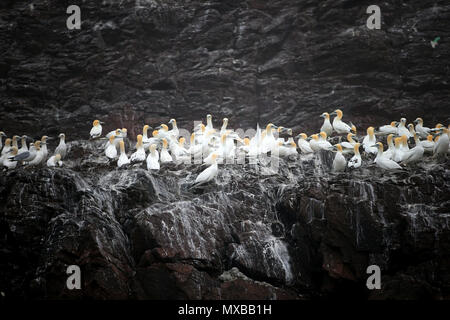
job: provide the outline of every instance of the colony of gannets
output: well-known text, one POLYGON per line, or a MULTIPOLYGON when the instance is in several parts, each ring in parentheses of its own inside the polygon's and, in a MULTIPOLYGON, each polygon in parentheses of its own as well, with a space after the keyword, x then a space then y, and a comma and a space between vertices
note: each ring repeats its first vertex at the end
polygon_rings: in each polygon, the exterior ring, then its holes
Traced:
MULTIPOLYGON (((357 138, 357 128, 352 123, 348 124, 343 121, 343 111, 338 109, 330 113, 325 112, 320 115, 325 119, 319 133, 309 134, 301 133, 294 137, 291 129, 269 123, 263 130, 257 125, 255 135, 242 137, 236 131, 228 128, 229 119, 225 118, 220 129, 215 129, 210 113, 206 117, 206 125, 201 123, 195 127, 189 138, 189 145, 185 146, 186 138, 180 135, 176 120, 172 119, 166 124, 161 124, 154 129, 150 138, 148 135, 149 125, 144 125, 142 134, 137 135, 135 147, 129 157, 126 150, 127 128, 120 128, 110 131, 102 138, 102 121, 95 120, 90 131, 90 140, 105 140, 103 151, 105 156, 112 161, 117 161, 118 168, 145 162, 147 170, 160 170, 162 164, 174 162, 179 163, 199 163, 209 166, 196 177, 194 187, 215 179, 219 169, 218 164, 245 163, 246 158, 252 163, 257 163, 262 156, 274 156, 280 158, 311 154, 323 150, 336 153, 332 167, 332 172, 340 172, 358 169, 366 163, 374 163, 383 170, 398 170, 424 160, 424 154, 432 154, 431 160, 445 158, 449 152, 450 125, 446 127, 439 123, 433 128, 424 127, 423 118, 417 118, 412 125, 404 118, 376 128, 371 126, 366 129, 367 135, 357 138), (339 143, 333 145, 331 137, 335 132, 339 137, 339 143), (386 148, 379 140, 386 136, 386 148), (329 117, 335 115, 332 123, 329 117), (345 137, 347 141, 341 141, 345 137), (236 159, 245 160, 240 162, 236 159)), ((59 136, 60 141, 53 154, 49 157, 46 141, 52 138, 45 136, 26 145, 30 138, 25 135, 8 137, 4 132, 0 132, 0 145, 1 151, 0 166, 11 170, 19 166, 36 166, 45 164, 49 167, 62 166, 62 161, 67 155, 66 136, 62 132, 59 136), (20 139, 21 147, 17 146, 20 139)))

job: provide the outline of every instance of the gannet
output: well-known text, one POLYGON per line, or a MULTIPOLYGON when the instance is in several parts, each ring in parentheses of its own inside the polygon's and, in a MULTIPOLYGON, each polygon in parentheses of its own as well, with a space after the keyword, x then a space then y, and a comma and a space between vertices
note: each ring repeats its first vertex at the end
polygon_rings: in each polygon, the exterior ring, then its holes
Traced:
POLYGON ((387 170, 392 170, 401 169, 400 165, 399 165, 394 161, 383 156, 383 145, 380 141, 375 144, 378 145, 378 152, 376 158, 376 165, 381 168, 387 170))
POLYGON ((172 131, 171 129, 168 133, 171 138, 175 140, 177 140, 179 136, 179 130, 177 126, 177 123, 175 119, 171 119, 168 123, 172 125, 172 131))
POLYGON ((110 137, 114 135, 117 138, 121 138, 122 136, 122 129, 118 128, 119 129, 116 129, 112 131, 111 130, 108 134, 107 133, 105 137, 109 139, 110 137))
POLYGON ((415 147, 405 152, 402 158, 402 164, 411 164, 419 161, 423 158, 424 150, 423 146, 422 145, 419 140, 418 135, 414 132, 415 147))
POLYGON ((9 152, 8 156, 4 157, 3 162, 3 166, 7 168, 8 169, 14 169, 17 165, 17 161, 13 160, 16 155, 17 157, 18 152, 18 148, 15 146, 13 146, 9 152))
POLYGON ((44 161, 46 158, 47 160, 48 153, 47 144, 47 140, 51 139, 48 136, 44 135, 41 139, 41 149, 43 156, 44 161))
POLYGON ((98 120, 94 120, 93 122, 93 126, 90 131, 90 135, 91 139, 94 139, 100 137, 102 133, 102 128, 101 124, 103 124, 103 122, 101 122, 98 120))
POLYGON ((109 141, 106 143, 105 148, 105 154, 109 159, 113 159, 117 157, 117 150, 115 142, 115 135, 111 135, 109 138, 109 141))
POLYGON ((423 138, 427 138, 431 130, 431 129, 427 127, 423 127, 423 120, 422 118, 418 118, 414 121, 415 125, 416 123, 415 130, 420 137, 423 138))
POLYGON ((402 138, 400 137, 396 137, 398 138, 394 138, 394 143, 395 147, 393 156, 390 158, 396 162, 398 162, 402 161, 404 152, 401 147, 402 145, 402 138))
POLYGON ((355 169, 361 167, 362 161, 362 159, 359 151, 360 143, 356 143, 354 146, 354 155, 348 162, 348 166, 349 168, 353 168, 355 169))
POLYGON ((336 172, 344 171, 347 165, 347 162, 345 158, 342 153, 343 150, 341 145, 340 144, 336 144, 333 149, 337 152, 336 153, 333 163, 333 171, 336 172))
POLYGON ((401 136, 406 134, 407 138, 413 137, 412 136, 410 132, 406 127, 406 119, 401 117, 400 122, 398 125, 397 131, 397 135, 401 136))
POLYGON ((279 157, 289 157, 289 156, 298 154, 297 149, 296 151, 297 146, 293 140, 292 139, 285 143, 284 143, 281 141, 278 142, 278 153, 279 157))
POLYGON ((34 144, 33 142, 29 144, 29 153, 28 157, 23 160, 25 163, 25 161, 28 162, 32 161, 36 157, 37 151, 35 146, 35 142, 34 144))
POLYGON ((157 145, 156 144, 152 144, 149 148, 149 154, 146 159, 147 167, 148 170, 159 170, 160 168, 159 157, 159 153, 156 149, 157 145))
POLYGON ((323 131, 319 133, 319 145, 321 149, 326 150, 331 150, 333 147, 330 142, 327 141, 327 134, 323 131))
POLYGON ((388 150, 385 151, 383 155, 383 156, 387 158, 392 159, 395 153, 395 147, 393 141, 393 134, 389 134, 387 138, 388 150))
POLYGON ((44 158, 44 154, 41 148, 42 141, 39 140, 34 143, 36 151, 36 154, 33 160, 29 161, 27 165, 30 166, 34 166, 39 165, 45 160, 44 158))
POLYGON ((333 127, 331 124, 330 120, 330 116, 327 112, 323 112, 320 117, 324 118, 324 121, 320 129, 320 131, 326 132, 328 136, 332 136, 331 135, 333 131, 333 127))
POLYGON ((356 136, 352 133, 348 133, 347 136, 347 141, 340 143, 343 149, 343 152, 344 154, 353 152, 354 151, 354 147, 356 143, 357 142, 353 140, 353 137, 356 136))
POLYGON ((18 151, 18 155, 19 154, 29 151, 28 150, 27 142, 26 141, 28 137, 25 135, 24 134, 21 138, 21 147, 18 151))
POLYGON ((305 139, 307 139, 307 135, 305 133, 301 133, 295 138, 298 138, 297 144, 302 153, 308 154, 314 152, 311 147, 309 142, 305 139))
POLYGON ((180 137, 178 141, 178 143, 173 143, 170 147, 170 151, 174 159, 174 160, 179 161, 187 160, 189 158, 190 160, 190 157, 188 151, 184 146, 185 142, 185 138, 184 137, 180 137))
POLYGON ((12 143, 11 141, 12 147, 17 147, 15 148, 19 149, 18 144, 18 140, 20 137, 16 135, 15 134, 12 138, 12 143))
POLYGON ((441 129, 441 133, 436 142, 433 151, 433 158, 438 158, 445 157, 449 149, 449 137, 448 135, 449 129, 445 127, 441 129))
POLYGON ((408 143, 408 139, 406 135, 402 135, 401 138, 402 143, 400 147, 400 149, 404 152, 408 151, 409 149, 408 143))
POLYGON ((169 153, 167 147, 168 149, 168 143, 166 139, 164 138, 162 139, 163 145, 161 150, 160 159, 161 163, 173 162, 171 161, 173 161, 172 157, 169 153))
POLYGON ((267 153, 277 147, 277 143, 275 138, 274 138, 272 129, 276 129, 278 128, 271 123, 269 123, 266 127, 266 132, 265 136, 262 141, 261 151, 264 153, 267 153))
POLYGON ((217 154, 213 153, 212 158, 211 156, 212 162, 211 166, 210 166, 201 172, 197 177, 192 187, 195 187, 201 185, 210 181, 214 179, 217 175, 218 171, 217 158, 217 154))
POLYGON ((241 141, 242 145, 238 147, 238 151, 242 151, 247 154, 249 153, 250 149, 250 139, 247 137, 246 137, 241 141))
POLYGON ((414 134, 416 134, 414 127, 414 126, 411 122, 407 127, 412 137, 414 137, 414 134))
POLYGON ((425 152, 428 153, 433 153, 434 145, 435 144, 433 140, 433 136, 431 134, 429 135, 428 135, 426 140, 421 141, 422 146, 423 146, 425 152))
POLYGON ((345 134, 351 132, 352 128, 352 127, 342 121, 343 114, 342 110, 338 109, 331 114, 332 115, 336 115, 336 116, 333 120, 333 129, 339 134, 345 134))
POLYGON ((375 148, 374 146, 376 143, 376 137, 374 133, 374 127, 370 127, 368 128, 367 129, 367 134, 363 140, 363 147, 366 153, 370 153, 375 154, 377 153, 377 149, 375 145, 375 148))
POLYGON ((126 154, 125 149, 125 145, 123 140, 122 139, 119 143, 120 151, 120 155, 118 160, 117 165, 119 168, 130 163, 130 161, 126 154))
POLYGON ((223 118, 223 123, 220 131, 220 135, 226 134, 225 133, 227 129, 228 122, 228 118, 223 118))
POLYGON ((311 141, 309 142, 310 144, 311 149, 315 152, 316 152, 322 149, 321 148, 319 144, 319 138, 317 134, 313 134, 312 136, 311 134, 311 141))
POLYGON ((66 157, 67 151, 67 146, 65 142, 65 135, 66 134, 62 133, 58 136, 60 139, 59 145, 56 148, 54 154, 60 154, 62 160, 63 159, 66 157))
POLYGON ((148 125, 144 125, 143 130, 143 144, 145 149, 147 149, 150 145, 151 144, 150 139, 148 136, 148 130, 152 128, 148 125))
POLYGON ((169 129, 167 125, 165 124, 161 124, 160 126, 156 127, 156 130, 158 130, 158 138, 169 140, 173 139, 172 138, 169 133, 169 129))
POLYGON ((397 124, 399 124, 395 121, 393 121, 388 125, 384 125, 378 128, 376 135, 387 135, 391 134, 396 135, 397 133, 397 124))
POLYGON ((2 150, 1 154, 2 156, 10 151, 11 147, 11 142, 13 141, 9 138, 8 137, 5 141, 5 144, 2 150))
POLYGON ((141 162, 146 160, 146 155, 145 150, 143 146, 143 137, 142 135, 138 135, 137 137, 136 150, 137 148, 136 152, 133 153, 130 158, 130 162, 141 162))
POLYGON ((49 167, 62 166, 61 156, 62 157, 59 153, 57 153, 51 157, 47 160, 47 166, 49 167))
POLYGON ((227 131, 226 133, 222 135, 220 139, 220 143, 213 151, 213 152, 208 155, 203 161, 206 164, 214 164, 212 163, 216 160, 213 160, 213 155, 215 155, 217 161, 222 161, 227 158, 227 147, 226 143, 227 137, 227 131))
POLYGON ((207 123, 206 128, 208 131, 214 129, 213 127, 212 118, 212 117, 209 113, 206 118, 207 118, 207 123))

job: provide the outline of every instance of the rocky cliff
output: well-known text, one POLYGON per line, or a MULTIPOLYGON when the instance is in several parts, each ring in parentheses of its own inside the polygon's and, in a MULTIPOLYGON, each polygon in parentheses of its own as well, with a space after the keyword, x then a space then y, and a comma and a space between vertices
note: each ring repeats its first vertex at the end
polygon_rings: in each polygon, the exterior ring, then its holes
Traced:
POLYGON ((381 125, 404 116, 410 120, 422 115, 426 125, 449 122, 448 98, 450 7, 446 1, 399 1, 381 4, 382 30, 366 29, 368 1, 137 1, 39 1, 3 1, 0 5, 0 128, 8 134, 54 135, 64 131, 70 141, 70 155, 62 169, 19 169, 0 174, 0 290, 8 297, 44 298, 187 299, 305 299, 321 297, 382 298, 450 298, 450 178, 449 161, 440 164, 430 161, 397 174, 385 174, 366 162, 364 170, 336 175, 330 173, 331 154, 324 153, 282 162, 278 174, 262 174, 260 166, 221 166, 217 182, 204 189, 189 189, 200 167, 170 165, 153 175, 140 166, 119 171, 102 157, 99 144, 85 141, 94 118, 107 122, 104 131, 126 126, 130 138, 141 132, 143 124, 157 125, 176 116, 180 127, 189 129, 208 112, 216 118, 228 117, 232 127, 245 129, 269 122, 311 133, 320 128, 320 113, 342 107, 346 119, 356 124, 360 133, 370 124, 381 125), (65 286, 67 265, 78 264, 82 269, 83 291, 68 291, 65 286), (367 265, 378 264, 382 271, 382 290, 370 291, 365 287, 367 265), (82 30, 66 30, 66 7, 78 3, 82 14, 82 30), (434 50, 429 42, 439 35, 442 39, 434 50))

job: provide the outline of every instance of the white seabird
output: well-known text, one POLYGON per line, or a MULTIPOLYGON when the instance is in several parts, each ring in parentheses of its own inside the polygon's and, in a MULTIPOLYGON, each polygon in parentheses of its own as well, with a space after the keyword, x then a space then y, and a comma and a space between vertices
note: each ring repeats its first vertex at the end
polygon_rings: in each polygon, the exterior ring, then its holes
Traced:
POLYGON ((377 152, 377 147, 375 146, 376 142, 376 137, 374 133, 374 127, 370 127, 368 128, 367 129, 367 134, 363 140, 363 147, 365 152, 368 153, 376 154, 377 152))
POLYGON ((340 144, 336 144, 334 149, 336 152, 335 159, 334 157, 333 164, 333 171, 335 172, 339 172, 344 171, 347 165, 347 162, 345 158, 342 153, 343 150, 341 145, 340 144))
POLYGON ((63 159, 66 157, 67 151, 67 146, 65 142, 65 135, 66 134, 62 133, 58 136, 60 139, 60 141, 54 152, 55 156, 56 154, 60 154, 62 160, 63 159))
POLYGON ((396 162, 383 156, 383 145, 380 141, 375 144, 378 145, 378 152, 376 158, 376 162, 375 162, 378 167, 383 169, 386 170, 394 170, 403 169, 396 162))
POLYGON ((405 152, 402 158, 402 164, 411 164, 419 161, 423 158, 424 150, 423 146, 422 146, 416 133, 415 132, 414 137, 414 138, 416 146, 412 148, 405 152))
POLYGON ((330 115, 326 112, 324 112, 320 117, 324 118, 324 121, 320 129, 320 131, 326 132, 327 136, 331 136, 333 131, 333 127, 331 124, 330 119, 330 115))
POLYGON ((406 119, 401 117, 400 122, 398 125, 397 131, 397 135, 401 136, 405 134, 407 138, 413 137, 412 136, 410 132, 406 127, 406 119))
POLYGON ((36 154, 33 160, 29 161, 27 165, 30 166, 35 166, 39 165, 45 160, 44 155, 44 154, 41 147, 42 141, 39 140, 34 143, 36 151, 36 154))
POLYGON ((314 152, 311 147, 309 142, 307 140, 307 135, 304 133, 300 133, 296 138, 298 137, 298 141, 297 142, 298 146, 302 153, 308 154, 314 152))
POLYGON ((123 140, 121 140, 120 142, 119 140, 120 154, 119 158, 117 164, 117 165, 119 168, 130 163, 130 161, 126 154, 125 149, 125 145, 123 140))
POLYGON ((423 126, 423 119, 419 117, 414 121, 415 125, 416 123, 415 130, 420 137, 423 138, 427 138, 427 137, 430 133, 431 129, 423 126))
POLYGON ((216 159, 217 159, 217 154, 213 153, 212 158, 212 164, 200 173, 197 177, 192 187, 195 187, 201 185, 210 181, 214 179, 217 175, 218 171, 218 167, 216 159))
POLYGON ((93 122, 93 126, 90 131, 90 137, 91 139, 95 139, 100 137, 102 133, 102 128, 101 124, 103 124, 103 122, 101 122, 98 120, 94 120, 93 122))
POLYGON ((357 168, 361 167, 362 161, 362 159, 359 151, 360 145, 360 143, 356 143, 354 146, 354 155, 348 162, 348 167, 351 168, 357 169, 357 168))
POLYGON ((433 151, 433 158, 440 158, 445 157, 449 149, 449 139, 448 132, 449 132, 448 128, 442 128, 441 130, 441 134, 436 138, 435 145, 433 151))
POLYGON ((8 156, 6 156, 3 160, 3 166, 7 168, 8 169, 14 169, 17 165, 17 161, 13 160, 16 155, 17 157, 18 152, 18 148, 15 146, 13 146, 9 152, 8 156))
POLYGON ((115 135, 111 135, 109 138, 108 142, 106 143, 105 150, 105 154, 109 159, 113 159, 117 157, 117 150, 115 142, 115 135))
POLYGON ((163 143, 161 151, 160 158, 161 163, 163 163, 172 162, 173 160, 172 156, 169 153, 168 148, 168 144, 167 139, 163 138, 162 141, 163 143))
POLYGON ((142 135, 138 135, 137 138, 136 148, 136 152, 135 152, 131 155, 130 160, 131 163, 136 162, 142 162, 146 160, 146 155, 145 150, 143 146, 143 137, 142 135))
POLYGON ((47 160, 47 166, 49 167, 53 167, 57 166, 57 165, 61 167, 62 166, 62 162, 61 160, 62 156, 58 153, 57 153, 51 157, 47 160))
POLYGON ((336 115, 336 116, 333 120, 333 129, 339 134, 344 134, 348 133, 352 131, 352 126, 351 126, 347 124, 342 121, 343 114, 342 110, 338 109, 337 109, 330 115, 336 115))
POLYGON ((149 148, 149 153, 146 160, 147 168, 149 170, 159 170, 160 168, 159 157, 159 153, 156 148, 157 148, 157 145, 155 144, 151 144, 149 148))

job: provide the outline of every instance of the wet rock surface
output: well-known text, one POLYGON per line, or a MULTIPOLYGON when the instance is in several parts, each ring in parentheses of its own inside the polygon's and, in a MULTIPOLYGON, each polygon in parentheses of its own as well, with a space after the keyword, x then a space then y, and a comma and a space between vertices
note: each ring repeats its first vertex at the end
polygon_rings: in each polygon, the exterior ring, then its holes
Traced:
POLYGON ((446 1, 399 1, 381 4, 383 29, 371 32, 365 27, 369 2, 343 1, 112 1, 85 1, 81 3, 82 30, 66 30, 68 1, 42 0, 31 1, 2 1, 0 5, 0 128, 8 134, 26 134, 35 138, 65 132, 72 148, 63 168, 19 169, 0 174, 0 290, 8 297, 72 299, 188 299, 303 299, 328 297, 371 298, 450 298, 449 163, 428 163, 398 174, 385 174, 373 167, 339 175, 330 174, 331 155, 326 153, 285 163, 277 175, 263 175, 260 167, 224 166, 211 189, 193 190, 188 188, 201 169, 196 166, 171 165, 154 174, 141 167, 119 170, 100 155, 99 146, 85 141, 94 118, 105 121, 104 132, 126 126, 130 138, 141 132, 144 124, 156 125, 176 116, 180 127, 190 129, 194 120, 200 120, 206 113, 229 118, 231 126, 247 129, 269 121, 310 133, 320 128, 319 114, 342 106, 346 119, 356 124, 360 133, 370 124, 384 124, 404 116, 410 120, 422 115, 426 125, 449 122, 448 98, 450 7, 446 1), (368 291, 365 286, 367 265, 378 264, 382 270, 382 291, 368 291), (66 290, 66 266, 74 264, 81 266, 83 291, 66 290), (439 35, 442 40, 434 50, 428 43, 439 35))
POLYGON ((72 299, 77 298, 102 299, 283 299, 340 298, 419 298, 440 299, 449 297, 450 191, 449 162, 438 164, 429 160, 426 164, 397 173, 386 174, 368 163, 363 170, 338 174, 329 173, 333 154, 328 152, 281 161, 278 172, 271 174, 258 165, 222 165, 216 181, 202 188, 189 188, 201 168, 182 164, 165 165, 159 173, 150 173, 139 165, 125 169, 116 169, 90 141, 71 142, 71 150, 85 150, 85 163, 81 165, 73 158, 67 159, 63 168, 18 169, 0 174, 1 275, 0 286, 7 297, 72 299), (382 273, 382 290, 371 292, 366 287, 366 267, 373 264, 380 266, 382 273), (66 287, 66 267, 77 264, 82 270, 82 290, 69 291, 66 287), (93 159, 106 160, 100 165, 93 159))

